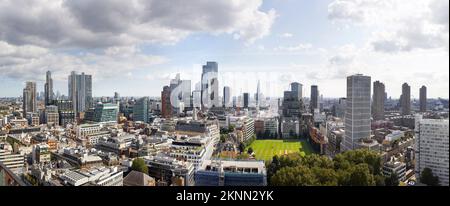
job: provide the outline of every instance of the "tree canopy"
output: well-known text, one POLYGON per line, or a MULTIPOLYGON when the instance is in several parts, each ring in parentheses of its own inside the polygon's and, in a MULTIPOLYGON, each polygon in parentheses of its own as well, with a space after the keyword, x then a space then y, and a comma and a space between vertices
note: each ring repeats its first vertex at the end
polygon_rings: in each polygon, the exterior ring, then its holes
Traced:
POLYGON ((429 168, 424 168, 420 176, 420 182, 429 186, 439 186, 439 178, 433 174, 432 170, 429 168))
POLYGON ((144 160, 145 159, 139 158, 137 158, 133 160, 131 169, 135 171, 138 171, 143 173, 148 174, 148 168, 144 160))
POLYGON ((279 157, 275 156, 272 161, 268 166, 268 181, 270 185, 277 186, 366 186, 385 185, 385 178, 380 175, 381 171, 381 159, 378 154, 367 150, 355 150, 345 152, 338 155, 333 159, 327 157, 314 154, 304 157, 297 154, 292 154, 279 157))

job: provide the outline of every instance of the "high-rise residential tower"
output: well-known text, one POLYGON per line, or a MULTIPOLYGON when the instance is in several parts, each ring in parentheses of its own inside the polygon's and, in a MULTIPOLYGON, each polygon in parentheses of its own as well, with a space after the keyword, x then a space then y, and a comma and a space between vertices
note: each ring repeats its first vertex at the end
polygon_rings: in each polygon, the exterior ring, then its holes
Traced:
POLYGON ((427 110, 427 88, 426 86, 422 86, 420 89, 420 112, 426 112, 427 110))
POLYGON ((84 112, 86 111, 93 106, 92 89, 92 76, 90 75, 86 75, 85 73, 79 74, 73 71, 69 77, 68 84, 68 88, 69 100, 71 100, 73 104, 73 108, 76 114, 80 112, 84 112))
POLYGON ((362 139, 369 138, 371 134, 371 76, 364 76, 361 74, 357 74, 352 76, 347 77, 347 95, 346 102, 345 125, 345 136, 343 144, 343 150, 350 150, 354 149, 355 144, 362 139))
POLYGON ((440 185, 445 186, 449 186, 449 119, 423 119, 422 115, 415 115, 415 130, 416 136, 415 153, 416 161, 415 168, 416 178, 420 181, 420 175, 425 168, 428 168, 432 170, 433 174, 439 178, 440 185))
POLYGON ((47 71, 46 74, 46 82, 44 87, 45 91, 45 105, 49 105, 53 103, 54 98, 53 87, 53 81, 51 76, 51 72, 49 71, 47 71))
POLYGON ((201 84, 201 102, 203 109, 207 108, 218 107, 220 106, 219 95, 218 69, 218 65, 217 62, 207 62, 207 64, 203 66, 201 84))
POLYGON ((385 103, 385 85, 379 81, 377 81, 373 83, 373 90, 372 111, 372 116, 374 120, 383 120, 385 117, 384 105, 385 103))
POLYGON ((316 85, 312 85, 311 88, 310 106, 310 108, 311 113, 314 113, 314 110, 319 108, 319 93, 318 86, 316 85))
POLYGON ((26 114, 29 112, 33 113, 37 112, 37 103, 36 83, 34 82, 26 82, 26 85, 24 89, 23 90, 23 117, 26 117, 26 114))
POLYGON ((401 114, 403 115, 407 115, 411 114, 411 87, 406 83, 405 82, 402 86, 402 93, 400 101, 401 110, 401 114))

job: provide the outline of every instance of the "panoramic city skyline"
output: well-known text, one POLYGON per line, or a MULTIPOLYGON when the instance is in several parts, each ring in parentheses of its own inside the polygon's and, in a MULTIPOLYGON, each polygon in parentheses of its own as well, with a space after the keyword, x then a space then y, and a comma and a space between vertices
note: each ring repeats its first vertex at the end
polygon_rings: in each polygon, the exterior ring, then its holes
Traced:
MULTIPOLYGON (((449 0, 443 0, 159 0, 0 0, 0 186, 17 186, 120 187, 124 186, 159 187, 153 195, 166 200, 210 202, 232 200, 266 200, 285 199, 280 194, 291 196, 277 187, 382 186, 398 199, 406 199, 393 193, 388 187, 416 188, 449 186, 449 0), (193 187, 229 187, 223 191, 189 189, 193 187), (158 196, 160 192, 173 194, 168 198, 158 196)), ((321 192, 321 198, 309 197, 313 201, 328 196, 321 192)))
POLYGON ((36 81, 38 92, 44 91, 45 75, 46 70, 52 71, 54 90, 67 95, 67 81, 71 71, 93 75, 92 96, 111 96, 116 92, 130 96, 160 96, 161 88, 179 72, 182 79, 191 80, 193 89, 200 80, 202 67, 205 61, 216 61, 219 65, 219 89, 230 85, 233 95, 239 92, 256 93, 257 81, 261 80, 261 92, 278 98, 291 82, 299 82, 305 86, 304 96, 310 96, 309 86, 318 85, 324 97, 345 97, 345 77, 358 73, 371 76, 372 80, 384 83, 388 97, 400 98, 403 82, 411 85, 411 98, 419 99, 419 89, 424 85, 428 88, 427 98, 448 98, 448 73, 449 60, 448 51, 448 1, 432 0, 414 2, 391 0, 375 3, 368 1, 340 0, 326 0, 310 2, 288 0, 280 3, 276 0, 228 1, 189 1, 182 10, 165 3, 135 0, 130 2, 114 1, 77 2, 55 1, 45 4, 38 1, 8 1, 0 3, 0 8, 3 12, 0 16, 0 47, 1 97, 20 97, 26 81, 36 81), (90 19, 94 11, 100 11, 105 14, 105 18, 90 19), (275 91, 267 91, 266 76, 272 77, 270 84, 275 91), (187 16, 193 21, 180 21, 180 16, 187 16), (161 12, 147 11, 156 6, 161 12), (198 13, 204 14, 208 21, 199 17, 198 13), (219 7, 221 11, 218 16, 214 9, 219 7), (24 13, 21 8, 27 8, 30 12, 24 13), (44 26, 50 22, 52 27, 44 26))

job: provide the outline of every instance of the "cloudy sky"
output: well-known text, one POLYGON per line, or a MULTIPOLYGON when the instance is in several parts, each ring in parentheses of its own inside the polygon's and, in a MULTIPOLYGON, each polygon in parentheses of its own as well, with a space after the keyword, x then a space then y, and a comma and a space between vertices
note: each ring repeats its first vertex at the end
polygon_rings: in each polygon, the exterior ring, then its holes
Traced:
POLYGON ((262 91, 268 96, 280 96, 293 80, 305 85, 305 94, 309 95, 310 84, 318 84, 320 91, 325 97, 345 97, 346 76, 356 73, 362 73, 385 83, 388 95, 397 98, 401 92, 401 85, 407 81, 412 87, 412 95, 417 98, 421 85, 427 85, 429 97, 449 97, 449 0, 212 0, 0 0, 0 96, 20 96, 25 81, 37 81, 39 91, 43 91, 46 70, 53 71, 55 89, 67 95, 67 77, 71 71, 85 72, 94 75, 94 96, 112 96, 116 90, 123 96, 158 96, 163 86, 179 72, 182 79, 192 79, 194 84, 200 80, 201 65, 208 61, 219 62, 220 86, 231 86, 233 93, 244 92, 255 92, 257 81, 261 81, 262 91))

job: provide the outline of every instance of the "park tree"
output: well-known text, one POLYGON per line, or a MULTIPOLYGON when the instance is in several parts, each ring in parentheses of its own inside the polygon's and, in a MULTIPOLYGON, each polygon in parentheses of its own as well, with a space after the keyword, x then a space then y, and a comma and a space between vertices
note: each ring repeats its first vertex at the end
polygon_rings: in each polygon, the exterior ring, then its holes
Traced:
POLYGON ((439 186, 439 178, 433 174, 432 170, 429 168, 424 168, 420 176, 420 182, 429 186, 439 186))
POLYGON ((276 172, 276 173, 273 177, 272 175, 271 181, 270 181, 273 186, 312 186, 317 185, 316 179, 313 173, 310 168, 303 166, 298 166, 296 167, 285 167, 276 172))
POLYGON ((248 151, 247 149, 248 154, 253 154, 253 152, 254 152, 252 147, 249 147, 248 151))
POLYGON ((316 180, 315 180, 318 186, 338 186, 338 176, 334 169, 330 168, 314 167, 313 166, 312 171, 316 180))
POLYGON ((301 156, 300 155, 296 153, 294 153, 290 154, 281 156, 274 156, 272 160, 268 166, 267 173, 268 178, 269 182, 271 181, 271 177, 279 170, 282 168, 289 167, 294 167, 300 165, 301 160, 301 156))
POLYGON ((238 147, 241 153, 244 152, 246 147, 244 143, 241 142, 239 145, 239 147, 238 147))
POLYGON ((398 178, 398 174, 396 172, 392 172, 390 176, 385 178, 385 186, 398 186, 400 182, 399 182, 398 178))
POLYGON ((139 158, 135 158, 137 159, 134 159, 132 163, 132 167, 131 169, 135 171, 138 171, 143 173, 148 174, 148 168, 144 160, 145 159, 139 158))
POLYGON ((348 169, 349 166, 363 163, 367 164, 372 175, 379 175, 381 172, 381 160, 380 156, 376 153, 372 151, 366 150, 350 150, 352 151, 347 151, 343 153, 338 154, 334 159, 334 163, 335 169, 348 169))
POLYGON ((370 172, 369 167, 367 164, 364 163, 356 165, 351 171, 350 174, 349 186, 375 186, 375 181, 373 176, 370 172))
POLYGON ((375 185, 378 186, 386 186, 386 182, 384 181, 386 181, 386 177, 385 177, 381 175, 375 175, 374 177, 375 181, 375 185))

